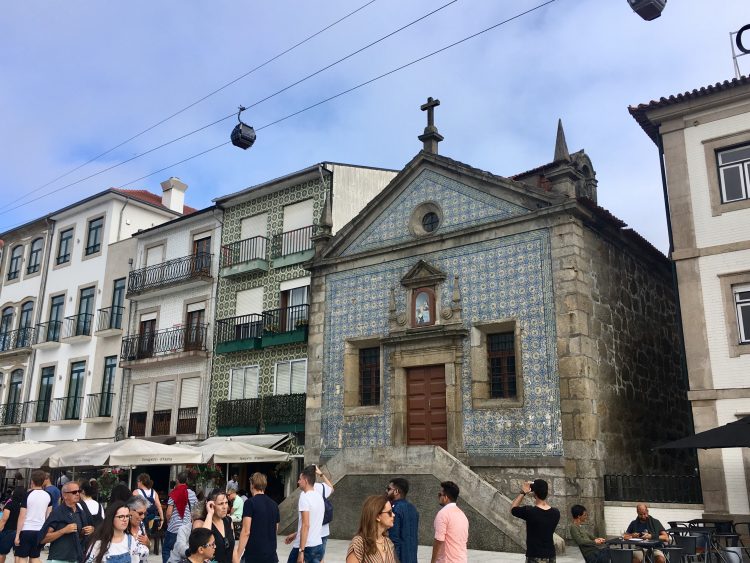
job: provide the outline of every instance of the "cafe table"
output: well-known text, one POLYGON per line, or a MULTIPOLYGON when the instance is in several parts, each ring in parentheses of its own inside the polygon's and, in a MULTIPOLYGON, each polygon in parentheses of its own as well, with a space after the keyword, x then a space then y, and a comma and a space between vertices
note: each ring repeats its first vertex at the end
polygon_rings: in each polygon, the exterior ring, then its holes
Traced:
POLYGON ((605 543, 608 545, 618 545, 629 546, 633 549, 644 551, 644 559, 645 563, 654 563, 653 554, 653 550, 663 547, 663 543, 657 539, 658 540, 646 540, 638 538, 626 539, 622 537, 615 537, 617 538, 608 539, 605 543))

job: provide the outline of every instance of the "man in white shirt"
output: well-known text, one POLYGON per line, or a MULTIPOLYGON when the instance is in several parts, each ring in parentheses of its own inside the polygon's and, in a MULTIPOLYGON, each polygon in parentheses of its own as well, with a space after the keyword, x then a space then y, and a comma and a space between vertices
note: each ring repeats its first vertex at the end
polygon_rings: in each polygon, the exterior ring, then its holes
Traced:
MULTIPOLYGON (((316 482, 314 486, 315 490, 325 499, 328 499, 334 490, 334 488, 330 480, 325 476, 317 465, 314 465, 316 473, 316 478, 320 478, 322 482, 316 482)), ((321 530, 321 535, 323 550, 323 558, 325 557, 325 553, 327 541, 330 534, 329 527, 329 523, 323 523, 321 530)))
POLYGON ((284 539, 286 544, 293 543, 293 548, 286 563, 319 563, 323 560, 322 529, 322 524, 324 513, 324 504, 322 495, 315 490, 316 472, 316 466, 308 466, 299 474, 298 485, 302 491, 298 503, 299 514, 297 532, 289 535, 284 539))
POLYGON ((26 563, 28 558, 33 563, 40 563, 40 547, 38 534, 52 508, 50 495, 42 488, 47 475, 42 470, 36 470, 31 473, 31 489, 23 499, 17 523, 15 539, 15 562, 20 563, 26 563))

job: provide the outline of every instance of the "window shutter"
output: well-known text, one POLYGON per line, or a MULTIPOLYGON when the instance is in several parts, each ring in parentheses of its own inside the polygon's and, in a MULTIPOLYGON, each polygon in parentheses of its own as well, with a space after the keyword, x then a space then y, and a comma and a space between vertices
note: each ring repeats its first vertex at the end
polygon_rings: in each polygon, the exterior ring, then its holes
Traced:
POLYGON ((258 394, 258 389, 259 367, 257 366, 245 367, 244 378, 244 398, 257 398, 258 394))
POLYGON ((305 287, 309 286, 311 282, 311 278, 308 276, 306 277, 298 278, 281 282, 279 287, 279 291, 282 292, 297 288, 305 287))
POLYGON ((155 400, 155 410, 171 410, 172 408, 175 395, 175 381, 163 381, 157 383, 157 388, 155 400))
POLYGON ((309 199, 301 202, 285 206, 283 212, 284 216, 283 221, 283 231, 287 232, 312 225, 313 223, 313 200, 309 199))
POLYGON ((238 316, 252 314, 261 314, 263 311, 263 287, 260 287, 236 292, 236 309, 235 314, 238 316))
POLYGON ((291 377, 291 364, 287 362, 276 363, 276 395, 282 395, 289 394, 291 387, 290 381, 291 377))
POLYGON ((132 401, 131 412, 136 413, 148 411, 150 385, 148 384, 133 385, 133 397, 132 401))
POLYGON ((306 393, 306 374, 307 360, 297 361, 291 362, 291 393, 293 394, 306 393))
POLYGON ((187 307, 187 311, 188 313, 202 310, 205 310, 206 306, 205 302, 201 302, 197 303, 193 303, 188 305, 187 307))
POLYGON ((200 392, 200 378, 195 377, 193 378, 185 379, 182 381, 180 402, 180 408, 196 408, 198 407, 200 392))
POLYGON ((163 244, 158 246, 152 247, 147 249, 146 262, 146 266, 152 266, 159 263, 163 262, 163 254, 164 248, 163 244))
POLYGON ((241 222, 241 240, 244 240, 258 236, 267 237, 267 233, 268 213, 262 213, 257 215, 243 219, 241 222))
POLYGON ((157 316, 157 312, 152 312, 154 313, 149 313, 141 315, 140 318, 140 322, 145 322, 153 320, 156 320, 157 316))
POLYGON ((235 400, 242 399, 244 392, 244 368, 232 368, 230 374, 230 393, 229 400, 235 400))

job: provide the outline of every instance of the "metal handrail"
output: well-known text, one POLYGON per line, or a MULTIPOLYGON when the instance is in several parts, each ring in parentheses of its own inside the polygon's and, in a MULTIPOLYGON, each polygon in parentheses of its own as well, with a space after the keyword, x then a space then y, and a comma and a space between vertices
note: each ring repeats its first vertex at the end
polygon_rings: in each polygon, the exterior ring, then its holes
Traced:
POLYGON ((163 435, 168 435, 170 432, 172 409, 165 409, 152 412, 152 429, 151 434, 152 436, 163 435))
POLYGON ((263 328, 263 316, 258 314, 251 314, 216 320, 215 339, 215 344, 221 344, 227 342, 261 337, 263 328))
POLYGON ((311 237, 317 232, 317 225, 310 225, 294 230, 280 233, 273 236, 272 243, 272 254, 274 258, 305 251, 313 248, 313 243, 311 237))
POLYGON ((68 338, 78 336, 91 336, 94 316, 92 313, 78 313, 80 314, 65 317, 64 322, 64 331, 63 338, 68 338))
POLYGON ((221 246, 220 268, 229 267, 256 259, 267 260, 268 238, 260 236, 250 238, 221 246))
POLYGON ((262 315, 263 317, 263 328, 264 332, 275 333, 289 332, 308 323, 309 308, 309 304, 303 304, 287 307, 264 311, 262 315))
POLYGON ((176 434, 195 434, 197 429, 198 407, 190 407, 188 408, 181 408, 178 410, 177 427, 176 434))
POLYGON ((306 393, 287 395, 267 395, 257 398, 226 400, 217 402, 216 421, 217 427, 227 427, 256 426, 260 429, 264 429, 269 424, 305 424, 306 393))
POLYGON ((131 412, 129 417, 128 432, 128 436, 142 437, 146 435, 147 412, 131 412))
POLYGON ((103 308, 98 310, 97 331, 101 331, 111 329, 122 329, 122 322, 125 310, 125 307, 121 306, 113 306, 111 307, 103 308))
POLYGON ((68 396, 66 397, 57 398, 52 400, 52 406, 50 414, 50 421, 75 420, 79 420, 81 416, 83 397, 79 396, 68 396))
POLYGON ((150 332, 128 336, 122 339, 121 360, 128 361, 149 358, 184 351, 201 351, 206 350, 207 338, 207 325, 202 324, 196 326, 150 332))
POLYGON ((4 352, 19 349, 29 348, 34 340, 34 327, 27 327, 0 333, 0 352, 4 352))
POLYGON ((112 408, 114 401, 115 393, 111 392, 105 392, 107 393, 90 394, 86 396, 85 418, 112 417, 112 408))
POLYGON ((131 271, 129 275, 127 294, 134 294, 188 280, 211 277, 211 269, 212 253, 198 253, 162 262, 158 264, 131 271))
POLYGON ((39 344, 47 342, 59 342, 61 337, 62 321, 50 321, 43 323, 39 323, 36 327, 34 344, 39 344))
POLYGON ((5 404, 0 404, 0 426, 20 425, 23 420, 23 411, 24 403, 7 403, 5 404))
POLYGON ((43 422, 46 423, 50 421, 50 414, 52 402, 52 399, 29 401, 24 404, 23 421, 27 423, 43 422))

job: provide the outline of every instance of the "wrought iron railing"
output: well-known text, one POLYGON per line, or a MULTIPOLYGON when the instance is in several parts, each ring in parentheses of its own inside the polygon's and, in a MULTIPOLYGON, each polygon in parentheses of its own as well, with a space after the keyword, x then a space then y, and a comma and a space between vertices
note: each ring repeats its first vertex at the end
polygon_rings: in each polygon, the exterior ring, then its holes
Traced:
POLYGON ((216 345, 229 342, 254 338, 261 338, 263 329, 263 316, 258 314, 251 314, 222 319, 216 321, 215 335, 214 339, 216 345))
POLYGON ((122 342, 121 353, 121 359, 127 361, 143 359, 179 352, 187 351, 206 350, 207 332, 207 325, 195 326, 144 333, 125 337, 122 342))
POLYGON ((6 426, 15 425, 20 425, 23 420, 23 403, 8 403, 0 405, 0 425, 6 426))
POLYGON ((229 267, 253 260, 267 260, 267 254, 268 240, 266 237, 258 236, 224 245, 221 248, 220 268, 229 267))
POLYGON ((204 278, 211 276, 211 269, 212 253, 198 253, 170 260, 162 263, 132 271, 129 275, 127 293, 131 295, 185 281, 204 278))
POLYGON ((217 404, 217 428, 256 426, 260 430, 272 425, 300 425, 305 423, 306 394, 279 395, 269 395, 257 398, 220 401, 217 404))
POLYGON ((177 427, 176 434, 195 434, 197 427, 198 407, 192 407, 190 408, 180 408, 178 412, 177 427))
POLYGON ((125 308, 121 306, 114 306, 112 307, 103 308, 98 310, 97 331, 100 331, 112 329, 121 329, 125 308))
POLYGON ((272 239, 272 254, 274 258, 305 251, 313 248, 313 244, 311 237, 316 233, 317 225, 310 225, 305 227, 289 231, 274 235, 272 239))
POLYGON ((83 397, 77 396, 68 396, 70 397, 65 397, 53 399, 50 411, 50 421, 79 420, 81 417, 81 413, 83 401, 83 397))
POLYGON ((26 348, 30 347, 34 340, 34 327, 27 327, 0 333, 0 352, 3 352, 26 348))
POLYGON ((64 323, 63 338, 69 338, 79 336, 91 336, 92 332, 94 316, 92 313, 80 313, 76 315, 69 316, 64 319, 64 323))
POLYGON ((86 403, 85 418, 112 417, 112 408, 114 401, 115 393, 109 392, 104 393, 92 394, 86 396, 86 403))
POLYGON ((697 475, 676 476, 670 475, 604 475, 605 500, 609 501, 650 502, 697 504, 703 503, 700 481, 697 475))
POLYGON ((152 436, 163 435, 167 435, 170 433, 171 419, 171 409, 166 409, 164 410, 154 411, 152 417, 152 429, 151 434, 152 436))
POLYGON ((129 420, 128 431, 128 436, 142 437, 146 435, 146 428, 147 412, 136 412, 130 414, 129 420))
POLYGON ((309 304, 304 304, 294 306, 270 310, 263 312, 263 331, 273 333, 288 332, 308 324, 309 304))
POLYGON ((41 344, 47 342, 59 342, 61 337, 62 323, 61 321, 51 321, 44 323, 39 323, 36 328, 34 344, 41 344))
POLYGON ((24 408, 23 421, 27 423, 44 422, 46 423, 50 421, 50 415, 52 402, 51 398, 46 400, 36 400, 25 403, 24 408))

